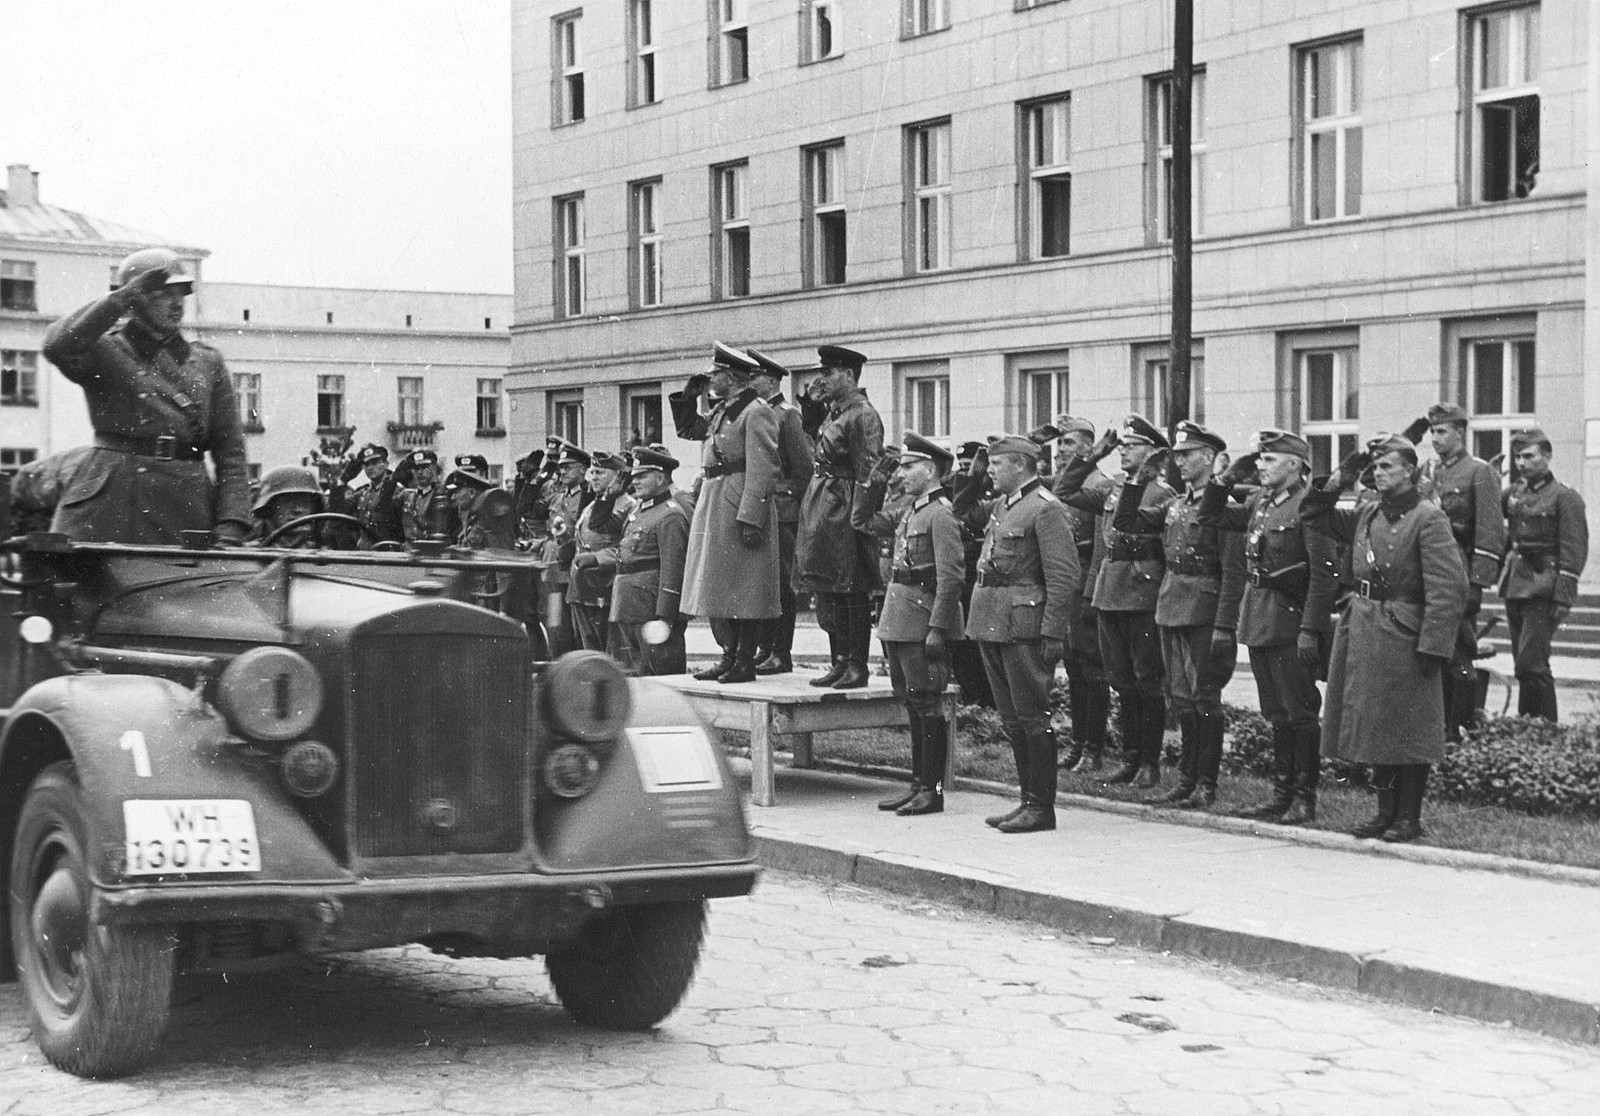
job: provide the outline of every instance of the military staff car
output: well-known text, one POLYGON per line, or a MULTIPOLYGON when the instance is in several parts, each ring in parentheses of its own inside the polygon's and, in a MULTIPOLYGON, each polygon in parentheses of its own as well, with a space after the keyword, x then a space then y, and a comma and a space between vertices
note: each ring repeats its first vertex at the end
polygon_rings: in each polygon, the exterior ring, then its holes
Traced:
POLYGON ((117 545, 34 534, 0 544, 0 859, 8 885, 0 894, 0 980, 18 980, 36 1043, 57 1067, 92 1078, 130 1073, 155 1056, 167 1021, 175 971, 241 971, 311 954, 420 943, 448 956, 542 956, 560 1001, 578 1021, 611 1029, 648 1029, 673 1011, 692 979, 702 941, 707 898, 748 894, 758 877, 738 789, 720 752, 682 697, 650 681, 628 679, 606 655, 580 651, 545 664, 523 624, 489 607, 531 571, 520 557, 431 547, 399 553, 117 545))

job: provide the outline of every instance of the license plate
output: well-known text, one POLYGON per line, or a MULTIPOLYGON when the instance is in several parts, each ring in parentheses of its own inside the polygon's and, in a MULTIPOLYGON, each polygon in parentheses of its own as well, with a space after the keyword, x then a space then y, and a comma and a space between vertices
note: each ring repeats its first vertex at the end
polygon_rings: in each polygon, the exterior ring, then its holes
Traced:
POLYGON ((176 875, 258 872, 262 869, 252 806, 245 800, 130 800, 123 803, 125 830, 125 876, 176 875))
POLYGON ((703 730, 697 727, 628 728, 631 746, 645 790, 654 793, 688 790, 719 789, 722 785, 720 769, 703 730))

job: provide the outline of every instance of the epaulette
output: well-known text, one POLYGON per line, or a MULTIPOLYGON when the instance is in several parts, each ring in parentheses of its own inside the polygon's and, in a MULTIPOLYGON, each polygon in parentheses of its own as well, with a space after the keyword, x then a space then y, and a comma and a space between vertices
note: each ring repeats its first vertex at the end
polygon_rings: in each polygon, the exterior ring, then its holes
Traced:
POLYGON ((1059 498, 1048 487, 1042 486, 1035 490, 1037 495, 1048 502, 1059 502, 1059 498))
POLYGON ((952 502, 948 496, 941 496, 937 497, 935 502, 947 508, 953 507, 952 502))

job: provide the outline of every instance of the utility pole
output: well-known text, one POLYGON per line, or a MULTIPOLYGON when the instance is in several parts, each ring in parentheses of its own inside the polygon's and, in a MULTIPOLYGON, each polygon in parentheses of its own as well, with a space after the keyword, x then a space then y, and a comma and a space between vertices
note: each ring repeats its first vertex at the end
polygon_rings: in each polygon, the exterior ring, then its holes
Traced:
POLYGON ((1175 437, 1177 423, 1190 417, 1192 272, 1192 186, 1191 177, 1193 41, 1193 0, 1175 0, 1174 57, 1171 82, 1170 125, 1172 142, 1170 212, 1172 255, 1172 280, 1171 329, 1167 408, 1169 437, 1175 437))

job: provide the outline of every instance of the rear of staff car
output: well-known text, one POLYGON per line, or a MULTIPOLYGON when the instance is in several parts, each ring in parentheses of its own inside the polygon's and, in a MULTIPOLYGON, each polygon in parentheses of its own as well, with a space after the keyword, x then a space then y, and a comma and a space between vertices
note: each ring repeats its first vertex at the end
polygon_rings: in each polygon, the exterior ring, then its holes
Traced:
POLYGON ((228 971, 280 963, 299 955, 420 943, 452 956, 543 957, 556 993, 574 1018, 603 1028, 649 1028, 671 1013, 693 980, 709 898, 747 894, 758 876, 737 788, 725 760, 682 697, 648 680, 629 680, 607 656, 583 651, 543 664, 523 623, 478 604, 539 570, 518 555, 427 548, 398 554, 129 546, 34 534, 0 544, 0 865, 9 885, 0 894, 0 980, 18 979, 35 1041, 53 1064, 81 1076, 114 1076, 140 1068, 159 1050, 176 971, 228 971))

